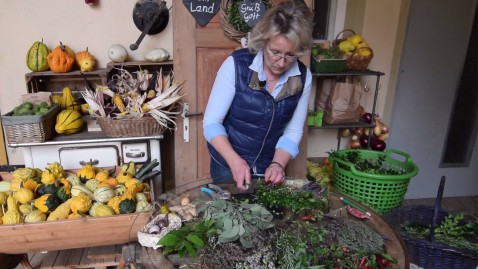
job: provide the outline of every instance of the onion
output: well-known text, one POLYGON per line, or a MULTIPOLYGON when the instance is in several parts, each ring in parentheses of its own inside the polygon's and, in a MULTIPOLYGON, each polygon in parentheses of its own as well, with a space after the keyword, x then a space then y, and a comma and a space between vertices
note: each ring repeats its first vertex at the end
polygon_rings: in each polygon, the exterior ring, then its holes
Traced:
POLYGON ((348 145, 348 148, 352 149, 356 149, 361 148, 361 144, 360 141, 356 140, 351 140, 348 145))
POLYGON ((370 124, 371 122, 372 124, 373 117, 371 113, 364 113, 361 117, 363 121, 364 121, 370 124))
POLYGON ((360 138, 356 135, 353 135, 351 138, 351 140, 356 141, 360 140, 358 139, 360 138))
POLYGON ((381 134, 376 138, 379 140, 384 141, 388 139, 389 137, 389 133, 384 133, 386 134, 381 134))
POLYGON ((363 148, 367 148, 369 139, 370 138, 366 135, 362 135, 359 140, 362 147, 363 148))
POLYGON ((378 120, 376 120, 375 123, 375 127, 373 129, 373 133, 375 136, 379 136, 382 132, 382 126, 381 128, 382 123, 378 120))
POLYGON ((384 134, 390 133, 389 132, 389 126, 386 126, 388 125, 382 123, 381 129, 381 133, 384 134))
POLYGON ((373 150, 380 151, 384 151, 386 147, 386 143, 383 141, 376 138, 372 138, 371 143, 371 149, 373 150))
POLYGON ((361 127, 357 127, 359 128, 355 128, 354 133, 356 135, 359 137, 363 135, 364 131, 362 130, 365 130, 361 127))
POLYGON ((346 137, 350 136, 351 132, 349 128, 344 128, 346 129, 342 129, 341 133, 342 137, 346 137))

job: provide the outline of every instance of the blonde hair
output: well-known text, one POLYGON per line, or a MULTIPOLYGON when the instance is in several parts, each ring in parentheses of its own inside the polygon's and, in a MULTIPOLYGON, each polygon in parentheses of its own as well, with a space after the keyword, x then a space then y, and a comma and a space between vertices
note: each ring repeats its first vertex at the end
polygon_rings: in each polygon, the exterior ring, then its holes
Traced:
POLYGON ((293 44, 294 53, 299 56, 312 47, 312 12, 302 0, 286 0, 268 10, 264 16, 255 26, 252 30, 248 43, 248 47, 251 51, 256 52, 262 50, 270 38, 278 35, 282 35, 288 38, 293 44))

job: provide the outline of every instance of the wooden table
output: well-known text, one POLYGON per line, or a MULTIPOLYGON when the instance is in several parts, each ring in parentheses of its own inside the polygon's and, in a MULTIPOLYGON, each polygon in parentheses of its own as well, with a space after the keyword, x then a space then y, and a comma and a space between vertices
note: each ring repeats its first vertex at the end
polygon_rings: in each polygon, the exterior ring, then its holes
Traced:
MULTIPOLYGON (((387 253, 398 260, 398 268, 409 269, 409 260, 405 245, 394 229, 383 219, 369 208, 365 206, 371 214, 371 218, 363 220, 365 224, 372 228, 385 238, 385 248, 387 253)), ((150 248, 142 247, 138 243, 123 247, 123 259, 126 264, 136 264, 141 263, 145 269, 168 269, 178 265, 179 261, 169 260, 162 255, 161 251, 150 248)), ((192 200, 198 199, 207 200, 211 198, 201 191, 199 186, 203 186, 205 182, 198 182, 188 187, 177 188, 170 193, 172 196, 177 195, 178 202, 181 195, 187 193, 192 200)), ((331 210, 339 209, 345 206, 340 199, 341 195, 331 191, 329 194, 329 201, 331 210)), ((234 193, 238 191, 234 185, 222 185, 220 186, 234 193)), ((347 214, 345 209, 342 214, 347 214)), ((353 201, 353 199, 346 197, 347 198, 353 201)))

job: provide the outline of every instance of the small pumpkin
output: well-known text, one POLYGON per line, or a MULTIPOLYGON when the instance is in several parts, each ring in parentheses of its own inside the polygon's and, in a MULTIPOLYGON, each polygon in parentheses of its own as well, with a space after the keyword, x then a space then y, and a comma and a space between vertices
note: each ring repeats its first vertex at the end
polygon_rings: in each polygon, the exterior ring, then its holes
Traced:
POLYGON ((112 188, 108 187, 100 187, 94 191, 94 199, 99 202, 104 203, 106 203, 114 197, 116 196, 115 193, 115 192, 112 188))
POLYGON ((9 181, 0 181, 0 192, 7 192, 11 191, 11 182, 9 181))
POLYGON ((94 178, 95 179, 101 182, 108 180, 108 179, 110 176, 108 171, 106 170, 102 170, 97 172, 94 178))
POLYGON ((52 184, 41 184, 36 188, 35 192, 37 196, 41 196, 45 194, 55 194, 58 190, 59 187, 57 182, 56 182, 52 184))
POLYGON ((7 199, 9 195, 5 192, 0 192, 0 207, 5 206, 6 206, 7 199))
POLYGON ((95 58, 88 50, 88 48, 87 47, 85 51, 81 51, 77 53, 75 59, 78 66, 82 72, 85 72, 92 71, 96 63, 96 59, 95 58))
POLYGON ((47 217, 45 213, 40 211, 41 210, 33 210, 33 211, 26 215, 24 221, 26 223, 34 223, 46 221, 47 217))
POLYGON ((13 191, 17 191, 23 186, 23 182, 25 182, 21 179, 19 178, 15 178, 10 181, 10 190, 13 191))
POLYGON ((116 178, 119 183, 122 184, 126 183, 127 181, 133 178, 133 177, 134 176, 129 173, 125 171, 126 172, 123 172, 117 175, 116 178))
POLYGON ((93 199, 93 192, 84 186, 82 185, 76 185, 71 188, 71 193, 72 197, 74 197, 78 196, 82 193, 84 193, 89 197, 92 199, 93 199))
POLYGON ((96 217, 112 216, 116 214, 115 213, 114 209, 109 206, 104 204, 99 204, 95 209, 96 217))
POLYGON ((143 201, 139 201, 136 203, 136 207, 135 212, 138 213, 143 212, 147 212, 152 210, 152 205, 146 201, 142 200, 143 201))
POLYGON ((92 199, 89 197, 84 193, 79 193, 81 194, 77 196, 72 198, 71 199, 70 207, 72 212, 77 213, 85 213, 89 211, 92 205, 92 199))
POLYGON ((90 216, 95 217, 96 217, 96 207, 98 207, 98 206, 103 204, 99 202, 98 202, 94 202, 90 208, 89 212, 88 212, 90 216))
POLYGON ((67 219, 69 215, 71 212, 70 204, 71 204, 72 199, 69 199, 61 204, 53 211, 48 215, 47 220, 48 221, 60 220, 67 219))
POLYGON ((84 124, 81 113, 75 110, 69 109, 67 110, 63 110, 57 115, 55 127, 55 131, 59 134, 73 134, 79 132, 82 128, 84 124))
POLYGON ((133 189, 127 189, 127 190, 123 196, 122 195, 121 200, 119 206, 119 210, 120 214, 125 214, 134 213, 136 209, 136 206, 135 193, 133 189))
POLYGON ((100 183, 101 182, 95 179, 91 179, 89 180, 85 183, 85 187, 86 187, 93 192, 97 189, 100 183))
POLYGON ((23 184, 23 187, 29 189, 34 192, 36 189, 40 184, 36 181, 34 179, 30 178, 31 179, 27 179, 23 184))
POLYGON ((20 204, 25 204, 34 199, 34 192, 29 189, 23 187, 13 193, 13 195, 17 200, 20 204))
POLYGON ((125 183, 126 188, 134 190, 135 193, 143 191, 144 187, 142 181, 135 178, 131 178, 126 182, 125 183))
POLYGON ((60 43, 60 45, 58 46, 49 53, 47 57, 47 61, 49 66, 51 70, 52 71, 56 73, 64 73, 68 72, 73 68, 74 62, 74 53, 72 57, 69 53, 68 54, 67 47, 60 43))
POLYGON ((35 210, 34 206, 31 204, 22 204, 18 206, 19 210, 22 214, 24 216, 28 215, 30 213, 35 210))
POLYGON ((82 168, 78 170, 76 175, 81 178, 92 179, 94 179, 96 174, 96 173, 95 169, 91 163, 92 162, 87 162, 82 168))
POLYGON ((61 203, 61 201, 59 197, 54 194, 45 194, 35 200, 34 204, 36 208, 42 212, 47 213, 49 213, 55 210, 61 203))
POLYGON ((62 94, 60 102, 60 106, 61 110, 66 110, 70 109, 75 110, 79 112, 81 112, 81 107, 80 105, 76 100, 72 93, 71 89, 68 87, 64 87, 62 90, 62 94))
POLYGON ((82 219, 82 216, 78 213, 71 213, 68 217, 67 219, 69 220, 78 219, 82 219))
POLYGON ((121 201, 121 196, 116 196, 111 199, 110 200, 107 204, 109 206, 114 210, 116 214, 120 214, 119 207, 119 205, 121 201))
POLYGON ((41 181, 43 184, 47 185, 55 183, 57 178, 55 174, 50 171, 49 169, 45 169, 42 174, 41 181))

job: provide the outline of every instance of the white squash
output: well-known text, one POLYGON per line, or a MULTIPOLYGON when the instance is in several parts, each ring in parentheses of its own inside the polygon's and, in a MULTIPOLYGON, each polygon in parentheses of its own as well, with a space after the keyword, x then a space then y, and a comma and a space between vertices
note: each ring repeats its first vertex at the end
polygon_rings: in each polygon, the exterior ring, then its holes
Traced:
POLYGON ((111 60, 115 62, 125 62, 128 57, 128 53, 126 49, 123 45, 119 44, 114 44, 110 46, 109 50, 108 55, 110 59, 111 60))
POLYGON ((144 57, 146 61, 153 62, 161 62, 165 61, 169 59, 170 55, 165 49, 161 48, 155 48, 157 49, 153 49, 147 53, 144 57))

